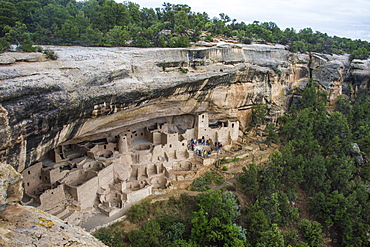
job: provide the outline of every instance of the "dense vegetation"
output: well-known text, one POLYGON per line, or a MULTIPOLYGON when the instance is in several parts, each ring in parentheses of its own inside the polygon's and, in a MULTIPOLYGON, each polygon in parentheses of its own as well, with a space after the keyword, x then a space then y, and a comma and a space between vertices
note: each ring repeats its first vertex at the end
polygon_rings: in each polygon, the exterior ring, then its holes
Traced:
MULTIPOLYGON (((356 99, 349 100, 343 97, 339 99, 334 112, 329 112, 326 107, 327 100, 325 92, 318 91, 318 86, 311 82, 303 92, 299 104, 292 105, 288 113, 279 119, 278 131, 270 123, 266 129, 266 142, 280 142, 282 148, 270 156, 270 160, 266 165, 247 164, 238 178, 237 186, 220 190, 204 192, 195 197, 183 195, 179 199, 172 198, 167 202, 157 202, 153 204, 148 201, 133 207, 128 214, 129 220, 138 224, 138 229, 126 232, 118 224, 109 229, 102 229, 96 236, 111 246, 269 246, 273 247, 286 246, 368 246, 370 226, 370 163, 368 159, 370 152, 369 140, 370 126, 370 104, 368 91, 358 92, 356 99), (238 199, 243 197, 243 204, 238 199)), ((209 172, 194 182, 191 188, 210 189, 218 176, 216 172, 209 172)), ((254 109, 257 127, 265 124, 263 116, 266 112, 266 108, 259 104, 254 109)))
POLYGON ((0 50, 5 50, 9 48, 9 43, 21 45, 21 49, 27 51, 32 49, 32 43, 41 44, 94 46, 184 47, 190 46, 190 42, 196 42, 202 38, 209 41, 216 37, 231 38, 247 44, 253 42, 288 44, 290 51, 299 52, 313 51, 325 53, 351 53, 353 58, 367 58, 370 50, 370 45, 368 41, 352 40, 347 38, 331 37, 324 33, 314 32, 310 27, 297 31, 292 28, 281 30, 274 22, 267 22, 261 23, 257 21, 249 24, 232 19, 227 15, 222 13, 217 17, 210 18, 207 13, 196 13, 191 11, 191 7, 185 4, 175 4, 165 3, 159 8, 141 8, 138 4, 131 2, 117 3, 113 0, 88 0, 84 1, 68 0, 0 0, 0 50))
POLYGON ((321 246, 325 232, 327 238, 335 241, 338 246, 368 246, 368 232, 370 228, 370 205, 369 194, 370 182, 369 163, 366 159, 369 155, 368 137, 369 129, 369 94, 365 92, 359 92, 352 105, 347 98, 340 98, 336 106, 336 111, 328 113, 326 106, 326 93, 318 91, 316 86, 312 82, 304 91, 299 105, 293 105, 287 115, 280 118, 280 129, 279 137, 284 146, 281 151, 271 155, 269 163, 265 169, 250 163, 238 179, 245 193, 253 196, 253 205, 250 213, 261 211, 269 224, 276 224, 281 227, 294 225, 295 221, 299 218, 298 229, 311 232, 304 232, 301 240, 309 245, 300 245, 296 238, 290 238, 297 235, 293 231, 285 232, 286 240, 285 244, 290 244, 294 246, 321 246), (310 216, 306 220, 299 214, 306 207, 310 216))

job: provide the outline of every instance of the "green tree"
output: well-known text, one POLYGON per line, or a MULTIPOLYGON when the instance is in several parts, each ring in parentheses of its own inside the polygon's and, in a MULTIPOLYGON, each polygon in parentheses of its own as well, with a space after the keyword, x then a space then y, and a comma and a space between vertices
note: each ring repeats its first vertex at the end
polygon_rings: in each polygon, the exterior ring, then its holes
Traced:
POLYGON ((230 199, 230 196, 223 197, 220 191, 216 191, 204 194, 199 194, 199 210, 193 213, 193 216, 191 220, 192 226, 190 239, 195 242, 203 246, 244 246, 244 242, 240 237, 240 230, 236 225, 232 224, 235 219, 235 212, 239 208, 234 206, 235 201, 230 199))
POLYGON ((103 38, 104 40, 103 34, 100 30, 96 29, 92 29, 91 27, 87 27, 81 34, 80 37, 80 41, 81 45, 88 46, 99 46, 103 45, 103 38))
POLYGON ((1 39, 0 37, 0 51, 2 51, 9 50, 10 48, 10 43, 8 42, 4 39, 1 39))
POLYGON ((247 233, 248 239, 252 245, 253 246, 254 246, 261 240, 262 236, 262 232, 264 232, 268 231, 270 227, 263 210, 255 210, 255 209, 247 215, 247 233))
POLYGON ((252 116, 251 125, 255 127, 264 123, 265 121, 266 116, 267 112, 266 105, 262 103, 257 103, 252 106, 252 116))
POLYGON ((306 159, 303 163, 304 170, 303 175, 303 179, 304 178, 301 184, 302 187, 308 194, 312 195, 317 192, 322 191, 326 191, 330 188, 327 187, 330 186, 326 181, 326 174, 327 170, 325 160, 323 156, 319 155, 315 155, 312 159, 306 159))
POLYGON ((368 49, 365 48, 365 47, 361 47, 353 51, 350 57, 352 59, 367 59, 369 57, 369 53, 368 49))
POLYGON ((290 51, 295 52, 301 52, 303 53, 308 51, 309 50, 308 46, 305 42, 301 41, 294 41, 291 43, 290 50, 290 51))
POLYGON ((19 14, 16 5, 10 1, 6 1, 2 0, 0 2, 0 37, 2 37, 4 36, 4 32, 3 30, 6 26, 13 27, 19 19, 19 14))
POLYGON ((243 241, 239 239, 239 229, 235 225, 227 224, 223 224, 218 217, 209 217, 207 212, 205 212, 202 208, 197 212, 195 212, 193 217, 191 221, 192 222, 191 239, 197 243, 203 246, 244 246, 243 241))
POLYGON ((279 139, 279 138, 274 125, 273 123, 269 123, 266 127, 265 130, 266 135, 267 133, 266 141, 267 145, 270 145, 272 143, 278 143, 279 139))
POLYGON ((242 187, 244 191, 244 193, 249 194, 255 193, 258 189, 259 185, 258 184, 258 172, 257 165, 254 163, 250 163, 250 164, 242 168, 242 172, 238 177, 238 181, 239 183, 242 187))
POLYGON ((285 245, 283 236, 280 231, 276 224, 272 224, 271 228, 269 230, 261 232, 261 236, 259 240, 256 244, 255 246, 258 247, 284 247, 285 245))
POLYGON ((145 247, 158 246, 162 246, 163 242, 161 241, 163 236, 163 233, 158 222, 154 220, 149 220, 149 221, 145 223, 141 230, 134 230, 130 232, 127 236, 128 239, 133 246, 141 246, 145 247))
POLYGON ((326 174, 330 179, 332 190, 336 190, 342 193, 350 191, 353 184, 349 181, 354 177, 355 168, 353 159, 343 155, 338 155, 334 154, 329 156, 326 160, 327 173, 326 174))
POLYGON ((56 30, 52 30, 53 32, 61 29, 62 26, 65 21, 72 18, 72 17, 64 6, 55 3, 51 3, 37 10, 34 17, 39 25, 44 28, 51 29, 54 25, 56 28, 56 30))
POLYGON ((64 24, 63 22, 61 29, 57 34, 61 39, 63 44, 65 44, 69 45, 73 44, 77 41, 79 37, 80 31, 76 25, 76 23, 71 20, 67 20, 64 24))
POLYGON ((335 111, 341 112, 345 117, 348 117, 351 110, 351 105, 349 99, 343 96, 344 95, 339 95, 341 96, 338 96, 337 101, 335 105, 335 111))
POLYGON ((106 44, 104 45, 111 46, 126 46, 128 41, 130 37, 130 34, 127 28, 128 27, 116 26, 115 27, 107 32, 106 37, 106 44))
POLYGON ((6 31, 5 38, 7 41, 18 46, 18 48, 26 52, 36 51, 36 48, 32 47, 33 44, 31 40, 30 34, 27 29, 27 26, 21 22, 17 22, 15 26, 14 27, 6 26, 5 26, 4 30, 6 31))
POLYGON ((320 223, 316 221, 312 221, 305 219, 301 220, 298 225, 302 235, 304 238, 306 243, 313 247, 319 247, 324 246, 323 243, 323 238, 324 236, 321 224, 320 223))

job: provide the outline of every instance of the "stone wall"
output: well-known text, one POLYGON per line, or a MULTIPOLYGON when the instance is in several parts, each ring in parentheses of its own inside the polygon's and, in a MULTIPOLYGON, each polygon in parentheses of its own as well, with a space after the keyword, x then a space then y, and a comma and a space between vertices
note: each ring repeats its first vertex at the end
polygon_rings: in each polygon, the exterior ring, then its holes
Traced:
POLYGON ((131 205, 143 199, 152 194, 152 186, 147 186, 141 189, 136 190, 126 194, 126 198, 128 206, 129 205, 131 205))
POLYGON ((48 190, 39 196, 40 204, 39 208, 43 210, 50 210, 54 208, 60 204, 64 202, 65 202, 66 198, 64 190, 64 185, 59 185, 59 186, 53 189, 48 190))
POLYGON ((97 192, 99 188, 98 177, 94 177, 78 187, 77 188, 77 200, 80 204, 80 206, 82 210, 93 207, 96 201, 96 198, 97 192))
POLYGON ((22 176, 26 178, 23 180, 24 184, 25 192, 27 195, 32 195, 39 194, 37 191, 37 189, 42 182, 43 181, 42 170, 42 163, 36 163, 36 164, 28 168, 22 172, 22 176))

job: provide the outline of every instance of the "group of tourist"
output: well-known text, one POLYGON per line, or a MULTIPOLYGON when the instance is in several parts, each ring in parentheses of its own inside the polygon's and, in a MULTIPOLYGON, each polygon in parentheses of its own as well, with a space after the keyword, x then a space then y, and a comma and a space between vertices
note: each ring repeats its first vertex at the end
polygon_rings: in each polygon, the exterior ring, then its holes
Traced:
POLYGON ((194 146, 197 145, 205 145, 209 146, 211 144, 211 140, 210 139, 206 140, 204 139, 206 138, 201 138, 203 139, 192 139, 190 140, 190 144, 188 144, 188 149, 194 151, 194 146))
MULTIPOLYGON (((191 139, 190 142, 187 147, 188 147, 188 150, 195 151, 197 155, 203 157, 203 158, 210 157, 211 155, 211 151, 212 149, 208 151, 203 149, 199 149, 194 146, 201 145, 211 146, 211 142, 212 143, 210 139, 207 139, 207 141, 204 137, 201 139, 191 139)), ((215 142, 214 145, 216 152, 221 151, 222 147, 222 144, 219 142, 215 142)))
POLYGON ((221 151, 222 148, 222 144, 219 142, 215 142, 215 147, 216 151, 221 151))
POLYGON ((208 159, 211 155, 211 151, 202 150, 196 149, 196 153, 197 155, 202 157, 204 158, 208 157, 208 159))

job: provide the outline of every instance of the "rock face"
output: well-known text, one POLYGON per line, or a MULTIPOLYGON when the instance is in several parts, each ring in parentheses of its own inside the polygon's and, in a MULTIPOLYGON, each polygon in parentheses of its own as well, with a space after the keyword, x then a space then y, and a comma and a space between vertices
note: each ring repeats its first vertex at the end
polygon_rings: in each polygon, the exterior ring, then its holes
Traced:
POLYGON ((23 195, 22 176, 17 172, 15 170, 12 166, 1 163, 0 164, 0 210, 4 210, 6 203, 16 202, 20 201, 22 199, 23 195))
MULTIPOLYGON (((263 101, 269 105, 270 116, 273 120, 283 113, 296 91, 302 90, 311 78, 328 90, 331 100, 341 93, 344 86, 349 93, 352 87, 363 87, 369 83, 369 61, 355 61, 351 64, 347 56, 333 56, 318 54, 298 54, 287 51, 284 46, 274 45, 251 45, 219 44, 214 47, 203 47, 170 49, 158 48, 141 49, 135 48, 93 48, 71 47, 48 47, 56 52, 59 60, 43 62, 28 62, 21 60, 12 65, 0 66, 0 159, 12 165, 20 172, 38 160, 46 153, 60 144, 72 139, 83 141, 93 134, 106 133, 119 127, 127 126, 156 118, 208 112, 214 118, 238 118, 242 130, 248 125, 251 105, 263 101)), ((9 54, 1 54, 0 59, 5 61, 9 54)))
POLYGON ((102 246, 106 246, 81 228, 67 224, 58 218, 35 208, 31 207, 14 204, 15 205, 7 205, 3 211, 0 211, 0 245, 12 247, 35 246, 45 247, 52 246, 91 246, 95 247, 102 246))
POLYGON ((12 166, 0 163, 0 213, 0 246, 8 247, 39 246, 106 246, 91 235, 80 228, 69 225, 58 218, 35 208, 16 204, 20 201, 23 195, 22 178, 20 174, 16 172, 12 166))

